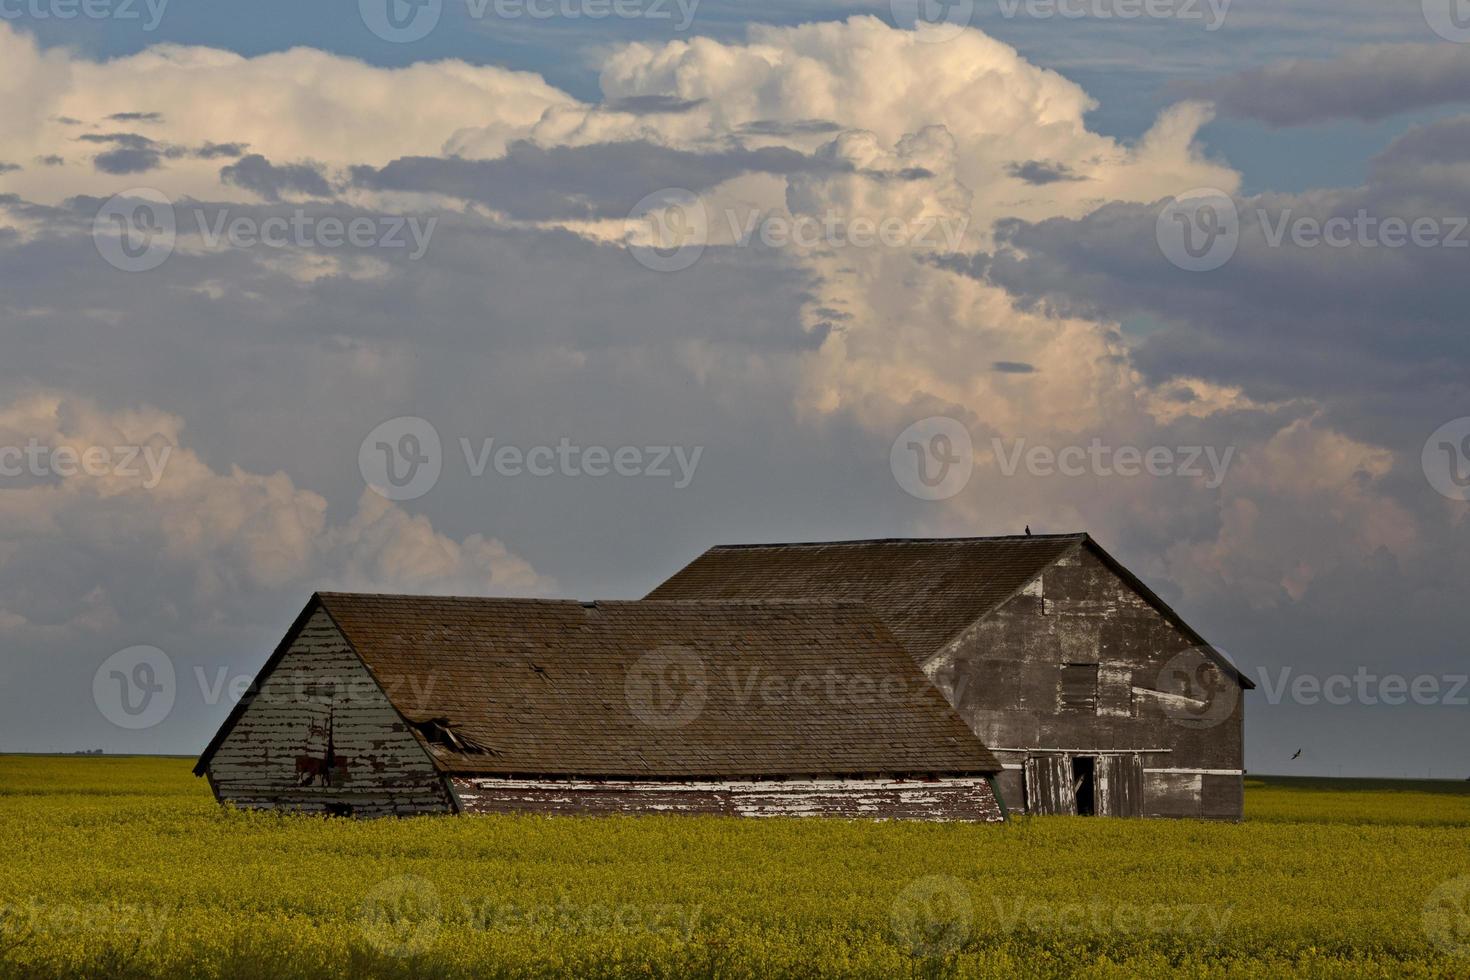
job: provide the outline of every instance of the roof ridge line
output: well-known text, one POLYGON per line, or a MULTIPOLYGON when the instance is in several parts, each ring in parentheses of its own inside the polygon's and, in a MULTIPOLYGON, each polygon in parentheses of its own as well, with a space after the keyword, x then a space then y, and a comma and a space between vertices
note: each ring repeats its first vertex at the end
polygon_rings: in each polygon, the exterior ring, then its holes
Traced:
POLYGON ((587 600, 525 596, 476 596, 400 593, 318 591, 312 594, 325 600, 338 599, 382 599, 404 601, 438 601, 492 603, 524 603, 592 608, 654 604, 669 606, 729 607, 734 608, 778 606, 868 608, 871 604, 857 599, 833 599, 778 597, 754 599, 662 599, 643 597, 628 599, 605 599, 587 600))
POLYGON ((790 547, 807 547, 884 544, 959 544, 986 541, 1003 541, 1008 540, 1027 541, 1083 540, 1091 536, 1085 531, 1056 533, 966 536, 956 537, 899 537, 789 542, 735 543, 712 545, 709 550, 727 550, 790 547))

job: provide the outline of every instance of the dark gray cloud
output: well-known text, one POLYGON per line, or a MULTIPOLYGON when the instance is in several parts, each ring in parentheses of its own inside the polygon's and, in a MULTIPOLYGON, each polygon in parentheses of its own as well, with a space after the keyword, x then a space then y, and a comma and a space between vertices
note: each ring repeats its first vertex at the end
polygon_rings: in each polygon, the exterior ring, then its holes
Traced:
POLYGON ((1238 198, 1234 203, 1240 226, 1235 251, 1222 267, 1190 272, 1166 258, 1158 233, 1162 201, 1149 205, 1111 203, 1082 218, 1000 222, 996 229, 999 246, 993 253, 939 260, 940 267, 1000 285, 1032 310, 1140 325, 1130 359, 1153 382, 1192 377, 1239 386, 1258 400, 1317 399, 1342 430, 1378 444, 1404 444, 1425 420, 1454 418, 1470 409, 1470 335, 1463 327, 1463 310, 1470 306, 1470 278, 1462 274, 1470 254, 1470 183, 1458 175, 1470 168, 1470 120, 1454 119, 1411 130, 1384 150, 1370 165, 1370 178, 1362 187, 1238 198), (1418 222, 1424 233, 1417 245, 1410 234, 1418 222))
POLYGON ((162 165, 162 156, 158 151, 150 149, 118 148, 98 154, 93 160, 95 168, 101 172, 117 175, 142 173, 157 169, 162 165))
POLYGON ((994 361, 991 366, 992 371, 999 373, 1009 373, 1020 374, 1033 373, 1037 370, 1032 364, 1024 362, 1008 361, 994 361))
POLYGON ((331 186, 318 166, 310 163, 275 165, 260 154, 251 154, 221 169, 220 178, 223 183, 251 190, 270 201, 278 201, 283 194, 299 194, 317 197, 329 197, 333 194, 331 186))
POLYGON ((1009 175, 1033 185, 1043 185, 1060 182, 1073 182, 1086 180, 1088 178, 1077 174, 1067 165, 1057 162, 1049 161, 1029 160, 1009 164, 1006 169, 1009 175))
POLYGON ((624 217, 643 196, 662 188, 681 188, 697 193, 744 173, 797 174, 807 172, 850 172, 851 166, 840 161, 820 159, 787 148, 735 149, 702 153, 637 142, 546 148, 523 142, 511 143, 505 157, 489 160, 418 157, 398 159, 381 168, 359 167, 352 169, 352 183, 367 189, 440 193, 488 205, 521 219, 624 217))
POLYGON ((3 161, 0 161, 0 174, 19 171, 23 169, 21 166, 11 163, 3 161))
POLYGON ((649 94, 633 96, 612 100, 605 104, 604 108, 611 111, 640 115, 669 114, 683 114, 705 104, 707 100, 703 99, 687 100, 668 95, 649 94))
MULTIPOLYGON (((141 134, 125 132, 86 134, 75 138, 80 142, 109 145, 113 148, 94 157, 95 167, 100 171, 112 174, 126 174, 146 172, 160 167, 165 159, 176 159, 190 155, 204 159, 240 156, 245 150, 245 144, 216 144, 211 142, 192 150, 186 148, 157 141, 141 134)), ((59 165, 65 162, 59 155, 40 158, 49 165, 59 165)), ((150 114, 123 113, 108 117, 112 119, 132 119, 137 116, 150 114)))
POLYGON ((248 144, 242 143, 228 143, 218 144, 211 142, 207 142, 193 151, 195 156, 202 159, 213 159, 229 157, 242 157, 248 149, 248 144))
POLYGON ((839 132, 842 127, 833 121, 817 119, 806 120, 755 120, 740 126, 740 132, 752 135, 785 136, 816 135, 839 132))
POLYGON ((127 132, 110 132, 112 133, 86 134, 76 137, 76 141, 97 144, 108 144, 131 149, 152 149, 161 145, 150 138, 140 134, 127 132))
POLYGON ((1259 120, 1275 126, 1306 125, 1341 119, 1375 121, 1400 113, 1442 105, 1470 102, 1470 46, 1443 42, 1431 44, 1368 45, 1326 60, 1294 59, 1205 81, 1179 83, 1177 93, 1211 100, 1226 115, 1259 120))
POLYGON ((111 121, 130 122, 158 123, 164 121, 161 112, 122 112, 111 114, 106 118, 111 121))
POLYGON ((94 166, 100 172, 121 175, 147 172, 159 168, 168 150, 164 145, 140 134, 117 132, 119 133, 87 134, 77 137, 80 142, 111 145, 113 149, 105 151, 94 157, 94 166))

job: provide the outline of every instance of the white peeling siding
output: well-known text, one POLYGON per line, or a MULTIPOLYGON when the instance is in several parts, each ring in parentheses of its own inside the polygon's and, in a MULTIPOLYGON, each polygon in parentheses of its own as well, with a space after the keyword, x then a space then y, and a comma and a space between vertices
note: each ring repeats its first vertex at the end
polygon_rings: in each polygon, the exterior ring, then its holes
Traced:
POLYGON ((326 812, 348 810, 358 817, 449 812, 452 808, 443 780, 424 751, 325 612, 318 609, 220 745, 208 768, 218 798, 242 807, 326 812), (326 756, 329 731, 335 756, 342 761, 326 786, 318 768, 326 756))
POLYGON ((956 777, 933 780, 862 779, 793 780, 661 781, 483 778, 454 777, 451 784, 465 813, 706 813, 750 817, 798 817, 813 816, 940 821, 1000 821, 1004 816, 985 777, 956 777))

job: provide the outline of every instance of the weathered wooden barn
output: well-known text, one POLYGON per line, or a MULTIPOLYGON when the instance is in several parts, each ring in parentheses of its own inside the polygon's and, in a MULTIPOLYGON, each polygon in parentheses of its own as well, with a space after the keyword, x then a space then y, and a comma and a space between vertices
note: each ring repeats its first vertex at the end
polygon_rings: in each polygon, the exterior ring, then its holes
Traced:
POLYGON ((999 787, 1008 807, 1029 812, 1198 817, 1240 819, 1243 800, 1243 690, 1254 686, 1222 653, 1209 644, 1156 595, 1085 533, 960 539, 910 539, 715 547, 651 592, 650 600, 835 599, 867 603, 878 615, 1004 767, 999 787))
POLYGON ((323 593, 313 597, 197 762, 218 800, 236 805, 364 816, 459 812, 692 812, 749 815, 829 815, 988 821, 1004 819, 992 779, 1001 769, 877 616, 862 604, 838 602, 579 602, 514 599, 465 599, 323 593))

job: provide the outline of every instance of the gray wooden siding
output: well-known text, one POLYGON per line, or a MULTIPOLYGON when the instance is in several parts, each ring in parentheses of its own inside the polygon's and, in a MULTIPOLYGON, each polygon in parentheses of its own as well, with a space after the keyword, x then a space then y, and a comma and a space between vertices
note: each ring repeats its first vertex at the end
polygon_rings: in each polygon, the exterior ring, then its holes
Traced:
POLYGON ((375 816, 449 812, 453 808, 443 778, 323 609, 317 610, 221 744, 209 766, 209 778, 219 800, 247 808, 270 808, 375 816), (336 766, 325 767, 329 736, 336 766))
POLYGON ((712 814, 751 817, 831 817, 999 822, 1004 815, 989 784, 983 777, 924 780, 871 779, 827 780, 686 781, 682 782, 554 780, 455 777, 451 783, 464 813, 545 813, 577 815, 635 813, 712 814))
MULTIPOLYGON (((1241 818, 1240 772, 1243 768, 1243 697, 1236 697, 1232 710, 1217 725, 1202 727, 1179 724, 1179 711, 1199 705, 1160 674, 1174 656, 1195 644, 1086 549, 1080 549, 1052 566, 1020 593, 923 663, 924 669, 982 741, 1008 766, 999 783, 1011 807, 1020 810, 1027 754, 1036 750, 1139 752, 1144 770, 1190 770, 1172 775, 1146 772, 1141 781, 1141 812, 1147 816, 1200 816, 1229 819, 1241 818), (1090 709, 1076 687, 1085 674, 1066 665, 1097 664, 1097 695, 1090 709)), ((1236 684, 1222 671, 1208 665, 1205 680, 1222 688, 1236 684)))

